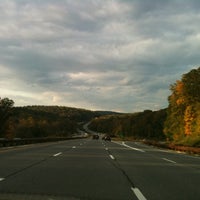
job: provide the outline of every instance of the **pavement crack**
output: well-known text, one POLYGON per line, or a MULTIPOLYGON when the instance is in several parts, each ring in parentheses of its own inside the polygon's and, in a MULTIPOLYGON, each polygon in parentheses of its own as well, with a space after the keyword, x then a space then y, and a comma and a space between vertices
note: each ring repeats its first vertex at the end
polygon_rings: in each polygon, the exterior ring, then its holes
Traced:
POLYGON ((9 174, 10 175, 5 176, 4 180, 5 179, 6 179, 18 174, 22 172, 35 166, 41 164, 41 163, 46 161, 47 159, 48 161, 48 158, 44 158, 46 159, 43 159, 37 162, 35 162, 29 165, 14 172, 9 174))
MULTIPOLYGON (((133 182, 126 172, 121 166, 116 158, 117 157, 114 157, 115 159, 110 160, 111 164, 118 170, 120 171, 127 180, 133 189, 134 187, 135 189, 135 186, 133 182)), ((108 149, 107 151, 109 155, 112 155, 111 151, 108 149)))

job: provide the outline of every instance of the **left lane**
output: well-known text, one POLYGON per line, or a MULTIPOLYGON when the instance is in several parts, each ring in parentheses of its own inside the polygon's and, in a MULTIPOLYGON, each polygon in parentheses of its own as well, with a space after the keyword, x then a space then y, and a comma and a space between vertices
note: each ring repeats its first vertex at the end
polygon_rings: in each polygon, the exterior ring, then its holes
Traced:
POLYGON ((72 140, 65 142, 67 141, 52 143, 36 144, 30 145, 20 146, 8 148, 4 148, 0 149, 0 180, 11 176, 36 165, 49 159, 56 154, 62 151, 64 152, 67 151, 71 150, 71 149, 74 145, 78 144, 83 141, 81 140, 72 140))

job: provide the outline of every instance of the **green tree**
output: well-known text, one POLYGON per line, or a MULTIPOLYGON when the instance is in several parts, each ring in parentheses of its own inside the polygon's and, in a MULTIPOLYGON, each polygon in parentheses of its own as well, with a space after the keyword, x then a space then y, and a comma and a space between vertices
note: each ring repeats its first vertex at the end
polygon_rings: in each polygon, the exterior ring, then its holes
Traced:
POLYGON ((183 91, 186 101, 187 104, 190 104, 195 103, 200 101, 200 66, 198 69, 194 69, 192 70, 188 73, 183 75, 182 80, 184 86, 184 90, 183 91))
POLYGON ((8 98, 5 98, 1 99, 0 97, 0 135, 3 136, 3 132, 5 127, 5 125, 9 117, 11 108, 13 107, 14 103, 14 101, 8 98))

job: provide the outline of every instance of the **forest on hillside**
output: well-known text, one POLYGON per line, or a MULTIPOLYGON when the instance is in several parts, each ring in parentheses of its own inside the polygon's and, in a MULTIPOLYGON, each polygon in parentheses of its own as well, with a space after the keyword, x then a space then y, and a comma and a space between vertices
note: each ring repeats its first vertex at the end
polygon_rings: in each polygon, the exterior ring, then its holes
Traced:
POLYGON ((0 137, 5 138, 27 138, 50 137, 66 137, 76 133, 78 129, 81 122, 88 122, 93 118, 112 113, 114 112, 98 111, 91 111, 83 109, 75 108, 60 106, 33 106, 17 107, 13 107, 14 102, 7 98, 1 100, 2 103, 0 113, 0 120, 2 117, 0 128, 0 137), (13 103, 6 105, 9 101, 13 103))
POLYGON ((91 129, 98 132, 105 133, 109 133, 111 136, 124 138, 130 137, 133 139, 145 139, 143 138, 150 139, 161 140, 165 139, 165 136, 162 130, 163 130, 163 126, 166 119, 166 109, 162 109, 164 110, 155 111, 147 110, 143 112, 136 113, 130 114, 103 116, 92 120, 92 122, 89 127, 91 129))

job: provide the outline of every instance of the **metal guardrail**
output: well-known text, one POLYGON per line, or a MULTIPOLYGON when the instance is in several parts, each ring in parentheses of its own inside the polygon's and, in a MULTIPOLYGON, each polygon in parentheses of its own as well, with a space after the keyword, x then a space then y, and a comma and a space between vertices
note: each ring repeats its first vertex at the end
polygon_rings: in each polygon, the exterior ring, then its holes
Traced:
POLYGON ((78 139, 83 139, 87 137, 85 136, 74 136, 72 137, 63 137, 47 138, 27 138, 23 139, 19 138, 10 139, 0 138, 0 147, 19 146, 17 145, 37 144, 36 143, 54 142, 67 140, 78 139))

